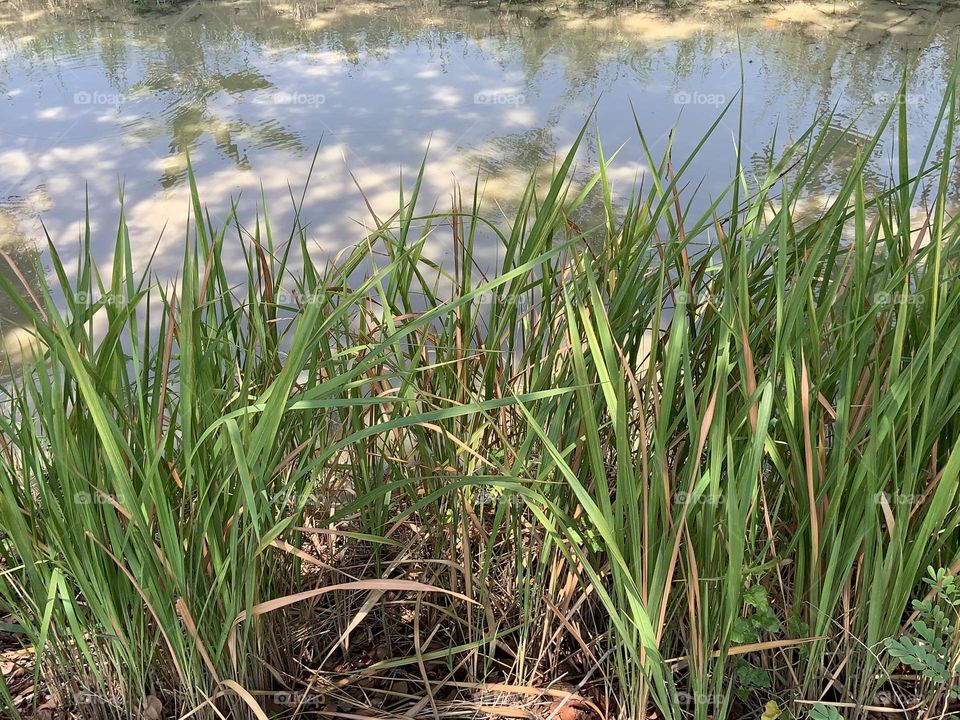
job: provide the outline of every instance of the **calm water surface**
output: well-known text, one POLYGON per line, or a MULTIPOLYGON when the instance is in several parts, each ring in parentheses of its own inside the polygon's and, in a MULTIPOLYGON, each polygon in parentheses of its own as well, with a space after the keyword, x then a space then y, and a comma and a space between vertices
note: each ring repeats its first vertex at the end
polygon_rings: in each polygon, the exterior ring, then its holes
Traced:
MULTIPOLYGON (((532 168, 548 165, 571 144, 596 103, 596 116, 577 161, 583 173, 596 166, 598 129, 607 153, 624 144, 612 174, 616 191, 626 195, 643 177, 645 162, 633 117, 657 150, 676 127, 675 157, 684 158, 744 82, 744 153, 756 162, 805 130, 819 110, 836 107, 835 128, 852 123, 860 134, 874 130, 905 67, 911 79, 911 140, 919 154, 933 124, 960 34, 960 11, 947 6, 912 3, 909 10, 892 2, 748 4, 713 0, 692 6, 611 12, 556 3, 507 12, 471 4, 445 5, 429 0, 351 3, 203 0, 171 9, 146 0, 139 6, 128 0, 0 0, 0 245, 25 269, 42 254, 43 225, 67 262, 75 259, 84 209, 89 203, 97 259, 109 263, 122 190, 137 261, 144 264, 160 240, 153 266, 159 277, 175 276, 187 216, 186 163, 188 152, 199 177, 201 194, 214 217, 224 218, 233 197, 241 196, 242 219, 250 220, 265 197, 277 228, 290 218, 290 186, 298 194, 317 146, 320 154, 303 213, 317 254, 331 255, 361 239, 369 216, 351 173, 379 213, 396 209, 401 175, 410 182, 429 147, 423 206, 447 207, 455 182, 471 187, 478 169, 485 181, 485 198, 509 208, 532 168)), ((736 110, 726 117, 691 170, 705 202, 733 177, 736 110)), ((847 168, 863 135, 853 133, 812 189, 828 193, 847 168)), ((877 151, 868 183, 883 185, 892 146, 888 141, 877 151)), ((443 263, 449 239, 436 236, 427 253, 443 263)), ((481 261, 493 261, 498 249, 490 242, 481 261)), ((244 266, 239 252, 228 261, 244 266)))

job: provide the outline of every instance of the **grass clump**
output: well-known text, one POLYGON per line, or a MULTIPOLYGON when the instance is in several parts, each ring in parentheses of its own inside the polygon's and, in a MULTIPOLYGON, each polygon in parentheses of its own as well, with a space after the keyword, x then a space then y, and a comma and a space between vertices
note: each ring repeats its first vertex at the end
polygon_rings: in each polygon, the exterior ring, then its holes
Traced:
POLYGON ((947 212, 955 96, 951 88, 940 112, 947 150, 913 178, 907 171, 905 106, 897 118, 900 172, 885 193, 867 195, 862 172, 892 116, 867 144, 823 212, 800 223, 791 213, 837 142, 837 133, 810 131, 749 183, 742 173, 700 217, 687 210, 685 165, 650 156, 646 184, 625 207, 614 206, 602 152, 599 172, 576 190, 570 181, 574 147, 545 187, 532 179, 509 225, 487 221, 475 201, 443 213, 418 213, 419 182, 365 242, 333 266, 311 264, 299 204, 289 236, 275 238, 266 215, 252 228, 210 222, 194 186, 192 226, 177 287, 159 286, 135 271, 122 219, 109 274, 90 261, 90 229, 74 276, 49 252, 66 303, 58 307, 46 285, 33 294, 0 277, 42 343, 43 353, 10 380, 0 422, 0 611, 31 659, 25 685, 43 692, 5 702, 30 715, 44 702, 84 718, 379 716, 665 717, 862 717, 879 705, 945 713, 955 702, 957 611, 937 593, 960 568, 958 473, 960 469, 960 298, 956 278, 960 233, 947 212), (904 649, 923 654, 913 602, 937 619, 937 677, 903 668, 904 649), (475 264, 477 238, 494 235, 503 261, 487 278, 475 264), (424 243, 448 235, 453 267, 440 269, 422 257, 424 243), (249 276, 237 287, 220 258, 242 248, 249 276), (582 228, 576 214, 588 199, 599 199, 603 222, 582 228), (928 185, 936 201, 918 226, 910 215, 928 185))

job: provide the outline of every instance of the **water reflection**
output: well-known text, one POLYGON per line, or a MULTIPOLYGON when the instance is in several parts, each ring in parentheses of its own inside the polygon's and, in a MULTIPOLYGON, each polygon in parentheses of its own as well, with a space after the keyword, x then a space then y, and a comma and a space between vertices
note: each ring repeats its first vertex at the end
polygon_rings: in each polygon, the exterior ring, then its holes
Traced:
MULTIPOLYGON (((321 153, 303 216, 318 254, 330 254, 360 239, 367 210, 348 169, 381 215, 395 209, 401 172, 414 173, 429 145, 431 157, 424 183, 425 204, 445 202, 455 178, 470 184, 479 167, 487 178, 485 198, 508 206, 534 167, 545 167, 572 141, 596 102, 596 126, 587 133, 578 167, 586 170, 596 164, 598 132, 608 152, 626 143, 611 174, 621 195, 641 180, 646 163, 635 129, 638 122, 656 152, 676 127, 675 156, 684 158, 715 119, 720 107, 744 86, 743 147, 755 164, 804 130, 818 111, 835 107, 834 125, 869 132, 880 120, 905 66, 911 77, 911 141, 919 147, 927 137, 951 66, 960 12, 925 3, 902 8, 888 2, 796 2, 768 7, 716 0, 681 9, 617 10, 533 5, 505 12, 467 2, 444 6, 434 0, 334 3, 267 0, 203 1, 174 6, 125 0, 11 0, 0 5, 0 160, 7 172, 0 184, 0 207, 14 219, 15 232, 4 227, 5 243, 35 248, 39 214, 70 267, 88 187, 98 260, 109 261, 122 184, 132 237, 143 263, 161 237, 155 268, 160 276, 175 276, 187 213, 185 181, 188 153, 200 177, 202 194, 215 218, 225 215, 231 198, 243 193, 248 221, 263 193, 278 227, 289 220, 289 185, 302 182, 318 141, 321 153)), ((703 203, 734 175, 732 139, 738 132, 736 112, 729 114, 689 172, 704 180, 703 203)), ((829 194, 867 136, 854 134, 841 139, 845 149, 824 166, 814 190, 829 194)), ((869 190, 883 187, 892 144, 884 142, 866 179, 869 190)), ((427 255, 443 263, 447 247, 438 239, 427 255)))
MULTIPOLYGON (((25 236, 23 227, 31 224, 29 219, 24 217, 28 204, 22 199, 8 199, 4 207, 0 208, 0 274, 14 287, 26 286, 36 289, 39 285, 40 252, 38 245, 25 236)), ((16 364, 20 359, 33 353, 37 347, 33 337, 22 329, 27 318, 5 293, 0 293, 0 376, 6 375, 10 363, 16 364)))

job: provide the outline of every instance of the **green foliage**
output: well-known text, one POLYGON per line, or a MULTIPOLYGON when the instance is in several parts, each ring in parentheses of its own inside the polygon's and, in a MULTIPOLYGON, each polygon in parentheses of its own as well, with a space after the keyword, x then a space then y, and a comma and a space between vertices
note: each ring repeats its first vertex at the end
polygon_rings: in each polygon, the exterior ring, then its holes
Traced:
MULTIPOLYGON (((732 643, 736 645, 755 643, 759 641, 763 633, 776 634, 781 631, 781 625, 768 599, 766 587, 756 584, 744 591, 742 599, 747 611, 746 617, 739 617, 734 621, 731 637, 732 643)), ((735 664, 735 672, 738 696, 745 701, 754 690, 769 690, 772 686, 770 672, 764 668, 754 666, 747 660, 739 657, 735 664)))
POLYGON ((746 700, 754 690, 767 690, 772 687, 771 678, 769 671, 763 668, 758 668, 743 660, 739 660, 736 664, 736 678, 738 685, 737 691, 740 698, 746 700))
POLYGON ((743 602, 747 609, 747 616, 735 619, 731 639, 734 644, 744 644, 757 642, 762 633, 777 634, 781 632, 781 624, 767 597, 767 591, 765 587, 759 584, 755 584, 743 593, 743 602))
POLYGON ((808 720, 843 720, 843 716, 839 713, 837 709, 832 706, 821 704, 816 704, 811 709, 808 715, 808 720))
POLYGON ((946 689, 954 699, 960 699, 960 665, 960 638, 957 631, 960 623, 960 587, 955 576, 943 568, 928 567, 927 576, 923 578, 924 584, 930 588, 933 598, 913 601, 913 608, 917 617, 910 622, 911 632, 897 639, 887 638, 884 642, 888 655, 919 673, 936 687, 946 689))

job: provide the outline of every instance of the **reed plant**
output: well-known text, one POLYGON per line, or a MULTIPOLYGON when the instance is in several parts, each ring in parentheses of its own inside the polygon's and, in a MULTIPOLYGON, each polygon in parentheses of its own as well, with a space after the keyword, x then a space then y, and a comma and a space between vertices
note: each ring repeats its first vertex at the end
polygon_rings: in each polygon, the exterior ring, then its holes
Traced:
POLYGON ((0 273, 0 285, 25 317, 41 351, 8 379, 0 422, 0 610, 10 636, 29 652, 27 693, 0 684, 11 717, 56 707, 81 718, 451 716, 607 718, 865 717, 880 705, 927 717, 954 711, 958 623, 947 583, 960 569, 960 290, 960 233, 950 211, 956 97, 952 82, 918 173, 908 172, 906 105, 895 105, 816 216, 799 219, 795 212, 840 141, 829 116, 749 175, 745 165, 705 210, 694 214, 689 166, 648 149, 648 173, 628 203, 614 203, 605 153, 594 176, 576 181, 571 169, 581 137, 547 180, 532 177, 508 224, 484 216, 479 183, 444 212, 420 209, 420 174, 367 239, 333 264, 311 262, 301 197, 289 233, 277 236, 265 211, 252 226, 210 221, 191 177, 193 216, 177 284, 165 284, 134 264, 124 218, 120 219, 110 269, 94 264, 88 223, 77 268, 65 268, 52 243, 50 284, 24 288, 0 273), (883 137, 895 143, 899 169, 882 193, 867 194, 862 176, 883 137), (425 243, 448 242, 454 260, 442 268, 424 257, 425 243), (493 271, 478 263, 478 242, 501 246, 493 271), (904 647, 945 668, 940 676, 917 669, 904 647), (247 275, 232 278, 222 258, 240 251, 247 275), (931 641, 916 614, 944 619, 931 641), (601 221, 589 223, 586 203, 602 208, 601 221))

